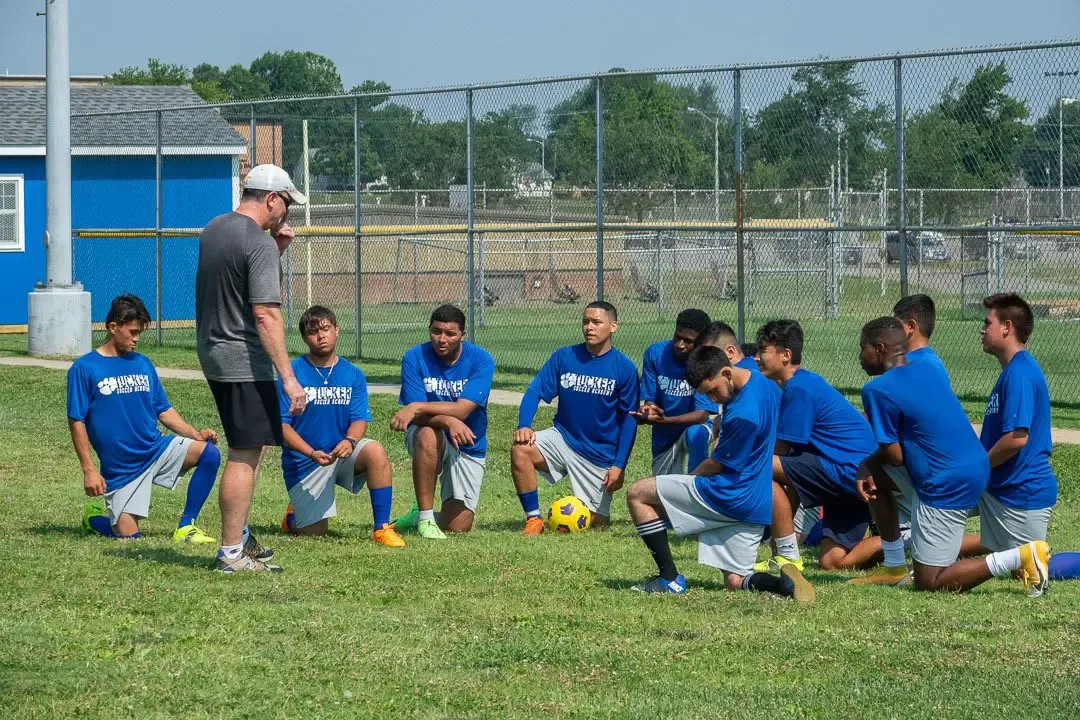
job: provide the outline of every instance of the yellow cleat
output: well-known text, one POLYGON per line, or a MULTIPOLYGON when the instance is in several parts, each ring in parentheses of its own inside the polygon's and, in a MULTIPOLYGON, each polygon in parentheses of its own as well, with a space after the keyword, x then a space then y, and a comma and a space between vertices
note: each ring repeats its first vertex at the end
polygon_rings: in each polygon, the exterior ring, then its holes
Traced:
POLYGON ((185 543, 198 545, 207 544, 216 544, 218 540, 206 534, 192 523, 183 527, 179 527, 174 531, 173 538, 174 542, 179 543, 185 543))
POLYGON ((851 585, 864 586, 874 585, 895 586, 908 584, 909 571, 906 566, 888 567, 880 567, 875 572, 865 576, 855 578, 849 581, 851 585))
POLYGON ((396 531, 393 525, 389 524, 384 524, 381 528, 374 531, 372 537, 373 541, 394 548, 401 548, 405 547, 405 542, 396 531))
POLYGON ((1022 578, 1029 597, 1039 597, 1049 590, 1049 579, 1048 564, 1051 553, 1048 544, 1044 541, 1032 541, 1020 547, 1021 568, 1022 578))
POLYGON ((756 563, 754 566, 754 572, 768 572, 773 573, 780 572, 785 565, 792 565, 796 567, 800 573, 804 571, 804 564, 801 556, 798 560, 794 560, 778 555, 776 555, 767 560, 756 563))

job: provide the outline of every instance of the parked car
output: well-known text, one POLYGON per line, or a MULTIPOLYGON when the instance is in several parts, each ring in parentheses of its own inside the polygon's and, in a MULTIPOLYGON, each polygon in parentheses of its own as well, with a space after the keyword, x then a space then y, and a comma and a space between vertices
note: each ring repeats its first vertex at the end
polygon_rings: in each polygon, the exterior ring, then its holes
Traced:
MULTIPOLYGON (((917 233, 911 232, 906 233, 907 257, 910 263, 917 264, 921 262, 931 263, 936 262, 945 262, 951 259, 942 233, 927 231, 917 233), (919 251, 921 245, 921 258, 919 251)), ((898 263, 900 259, 900 233, 896 231, 886 232, 886 263, 898 263)))

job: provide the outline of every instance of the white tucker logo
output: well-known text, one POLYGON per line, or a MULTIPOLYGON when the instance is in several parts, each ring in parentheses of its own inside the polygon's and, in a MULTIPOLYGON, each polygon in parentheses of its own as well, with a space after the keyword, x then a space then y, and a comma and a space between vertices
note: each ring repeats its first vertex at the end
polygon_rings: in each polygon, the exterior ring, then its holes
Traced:
POLYGON ((616 379, 576 374, 578 373, 565 373, 560 376, 560 386, 565 389, 583 393, 609 396, 615 393, 616 379))
POLYGON ((131 374, 129 375, 123 375, 107 377, 97 383, 98 390, 102 395, 123 394, 135 392, 150 392, 149 376, 145 374, 131 374))
POLYGON ((999 413, 1000 408, 999 393, 996 391, 989 396, 986 412, 987 415, 991 415, 999 413))
POLYGON ((694 395, 694 391, 683 378, 672 378, 662 375, 657 377, 658 384, 662 392, 673 397, 689 397, 694 395))
POLYGON ((313 405, 350 405, 353 387, 320 386, 312 387, 306 386, 305 389, 308 404, 313 405))
POLYGON ((450 397, 456 400, 462 393, 468 381, 467 379, 457 380, 449 380, 437 377, 425 377, 423 380, 426 393, 450 397))

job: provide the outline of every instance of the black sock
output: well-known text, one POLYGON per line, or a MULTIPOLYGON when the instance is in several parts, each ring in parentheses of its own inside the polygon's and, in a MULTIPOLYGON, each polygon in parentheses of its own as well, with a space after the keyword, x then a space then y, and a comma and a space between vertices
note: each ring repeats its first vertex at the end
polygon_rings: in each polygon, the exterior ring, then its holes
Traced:
POLYGON ((660 577, 667 581, 674 581, 679 574, 671 554, 666 528, 660 520, 652 523, 645 523, 637 527, 641 538, 652 555, 657 566, 660 577))
POLYGON ((768 592, 787 597, 792 597, 794 594, 794 583, 786 576, 775 576, 768 573, 755 572, 749 576, 745 577, 742 584, 743 589, 751 590, 761 592, 768 592))

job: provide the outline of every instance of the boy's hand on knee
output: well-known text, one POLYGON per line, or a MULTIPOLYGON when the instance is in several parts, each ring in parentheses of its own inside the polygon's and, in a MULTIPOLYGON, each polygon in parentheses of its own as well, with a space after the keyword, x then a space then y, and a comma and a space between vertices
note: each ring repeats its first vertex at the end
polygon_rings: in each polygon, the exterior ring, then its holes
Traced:
POLYGON ((218 440, 218 435, 213 429, 205 428, 197 433, 196 439, 202 441, 217 444, 218 440))
POLYGON ((391 428, 396 431, 401 432, 405 431, 415 417, 416 413, 410 404, 400 409, 391 419, 391 428))
POLYGON ((94 497, 100 496, 104 494, 106 489, 105 482, 100 473, 96 469, 84 471, 84 491, 87 496, 94 497))
POLYGON ((612 493, 617 491, 623 487, 625 475, 624 471, 620 468, 616 467, 610 467, 606 473, 603 484, 606 491, 612 493))
POLYGON ((513 443, 516 445, 535 445, 535 432, 530 428, 520 428, 515 431, 513 437, 513 443))

